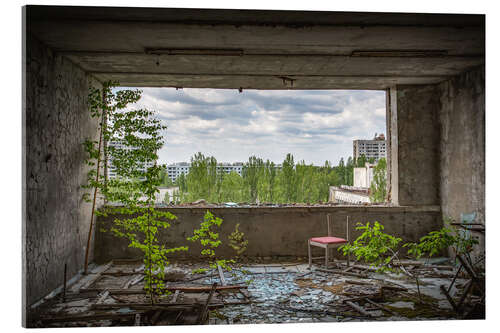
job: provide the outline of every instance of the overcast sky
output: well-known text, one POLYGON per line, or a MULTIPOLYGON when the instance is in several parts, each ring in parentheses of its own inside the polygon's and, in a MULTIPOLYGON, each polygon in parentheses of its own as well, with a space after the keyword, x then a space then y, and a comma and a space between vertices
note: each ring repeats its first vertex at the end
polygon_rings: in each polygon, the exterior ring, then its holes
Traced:
POLYGON ((288 152, 292 153, 296 162, 303 160, 308 164, 323 165, 326 159, 337 165, 340 158, 352 156, 352 139, 372 139, 375 133, 385 133, 385 93, 381 91, 332 90, 310 91, 287 90, 275 91, 244 90, 241 94, 236 90, 207 89, 141 88, 144 97, 133 107, 144 107, 155 110, 168 127, 165 133, 166 142, 164 147, 160 152, 160 162, 169 164, 175 162, 188 161, 197 152, 216 157, 218 162, 247 161, 249 156, 254 155, 280 164, 288 152))

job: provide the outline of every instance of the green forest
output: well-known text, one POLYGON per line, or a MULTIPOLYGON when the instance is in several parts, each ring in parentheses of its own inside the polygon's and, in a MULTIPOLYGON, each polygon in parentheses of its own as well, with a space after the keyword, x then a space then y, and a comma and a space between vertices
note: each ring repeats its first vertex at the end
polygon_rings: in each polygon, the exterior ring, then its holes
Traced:
MULTIPOLYGON (((287 154, 279 169, 273 162, 252 155, 243 166, 242 176, 235 172, 227 174, 217 170, 218 163, 214 156, 206 156, 201 153, 196 153, 191 159, 191 166, 190 171, 187 175, 181 174, 174 183, 168 178, 165 168, 162 173, 162 186, 179 186, 179 193, 173 197, 165 198, 165 202, 183 203, 195 201, 201 199, 214 203, 230 202, 241 203, 272 203, 276 204, 289 203, 323 203, 328 201, 329 191, 329 186, 353 185, 353 167, 363 167, 367 161, 373 163, 373 160, 367 160, 363 154, 358 160, 348 157, 346 162, 342 157, 335 167, 328 160, 321 166, 307 165, 303 160, 296 163, 292 154, 287 154)), ((373 202, 385 201, 385 159, 381 159, 376 168, 374 177, 379 182, 371 187, 373 202)))

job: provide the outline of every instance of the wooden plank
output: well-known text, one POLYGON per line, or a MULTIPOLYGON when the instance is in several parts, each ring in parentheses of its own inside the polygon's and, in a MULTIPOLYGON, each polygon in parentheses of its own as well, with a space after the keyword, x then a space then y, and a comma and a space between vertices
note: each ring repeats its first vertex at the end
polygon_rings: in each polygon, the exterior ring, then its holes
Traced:
POLYGON ((73 322, 80 322, 78 321, 86 322, 90 321, 109 320, 128 318, 134 318, 137 313, 142 313, 141 310, 140 312, 120 313, 108 314, 110 313, 104 314, 83 315, 77 316, 71 316, 73 315, 67 316, 56 317, 44 318, 39 318, 39 320, 45 323, 50 323, 73 322))
MULTIPOLYGON (((198 303, 192 303, 184 302, 182 303, 156 303, 153 305, 150 303, 134 303, 94 304, 90 306, 90 310, 115 310, 125 308, 136 310, 156 310, 171 311, 188 310, 194 307, 199 307, 202 305, 198 303)), ((210 308, 222 307, 226 305, 234 305, 247 304, 247 302, 231 302, 235 304, 227 304, 218 302, 216 303, 209 303, 208 306, 210 308)))
POLYGON ((444 285, 440 285, 441 292, 445 295, 448 301, 454 310, 454 311, 458 313, 459 312, 459 308, 458 310, 457 306, 452 298, 447 291, 444 285))
POLYGON ((207 315, 208 309, 209 304, 215 291, 217 288, 217 283, 214 283, 207 298, 206 302, 202 308, 196 322, 197 324, 201 324, 205 323, 207 315))
POLYGON ((226 286, 227 284, 224 277, 224 273, 220 265, 218 263, 217 266, 219 276, 222 286, 226 286))
MULTIPOLYGON (((182 292, 188 293, 209 292, 212 288, 208 286, 168 286, 164 289, 171 291, 178 290, 182 292)), ((111 295, 125 295, 144 294, 147 292, 144 289, 138 290, 113 289, 108 289, 111 295)), ((217 286, 215 290, 229 290, 248 289, 248 285, 229 285, 225 286, 217 286)), ((83 292, 102 292, 106 290, 101 288, 91 288, 87 289, 81 291, 83 292)))
POLYGON ((374 315, 373 314, 368 312, 362 307, 350 301, 345 301, 344 303, 348 305, 360 313, 366 316, 370 317, 374 317, 374 315))
MULTIPOLYGON (((79 292, 84 292, 90 290, 92 290, 92 288, 89 288, 90 286, 96 282, 101 278, 102 278, 102 274, 101 273, 97 273, 94 277, 89 279, 86 283, 79 288, 79 292)), ((90 273, 89 275, 91 275, 90 273)))
POLYGON ((362 281, 349 280, 345 280, 346 283, 360 285, 371 285, 374 283, 370 283, 362 281))
POLYGON ((342 275, 353 276, 355 277, 368 279, 369 278, 368 275, 350 272, 345 272, 341 270, 330 269, 316 268, 317 272, 318 271, 330 273, 342 275))
POLYGON ((92 270, 91 273, 92 274, 104 273, 110 268, 114 265, 114 261, 112 259, 111 261, 104 265, 100 266, 97 267, 92 270))
POLYGON ((249 295, 248 290, 242 289, 239 290, 242 295, 243 293, 243 295, 247 301, 248 300, 250 299, 250 293, 249 295))
POLYGON ((357 268, 357 269, 369 271, 376 272, 376 268, 370 267, 371 266, 366 266, 355 264, 350 266, 350 267, 357 268))
POLYGON ((141 316, 138 312, 136 315, 135 313, 135 317, 134 326, 141 326, 141 316))
POLYGON ((457 305, 457 309, 460 309, 462 305, 469 293, 473 285, 473 284, 472 280, 469 280, 467 284, 467 286, 464 291, 457 305))
POLYGON ((101 275, 106 276, 128 276, 137 275, 137 273, 133 272, 102 272, 101 275))
POLYGON ((398 316, 398 314, 384 306, 375 302, 368 298, 366 298, 366 301, 371 304, 382 310, 387 312, 393 315, 394 316, 398 316))
POLYGON ((171 301, 170 302, 170 303, 174 303, 176 302, 178 297, 180 293, 180 290, 175 290, 174 296, 173 297, 171 301))
POLYGON ((343 270, 344 274, 346 272, 348 272, 354 268, 354 266, 350 266, 343 270))
POLYGON ((103 292, 99 297, 95 304, 99 304, 103 303, 103 302, 109 295, 109 291, 107 290, 103 292))
POLYGON ((132 278, 126 281, 123 286, 123 289, 128 289, 129 287, 134 285, 138 283, 144 279, 144 275, 140 274, 135 274, 137 275, 132 276, 132 278))
POLYGON ((382 285, 381 288, 382 289, 390 290, 395 291, 408 291, 408 289, 404 287, 394 286, 386 285, 382 285))

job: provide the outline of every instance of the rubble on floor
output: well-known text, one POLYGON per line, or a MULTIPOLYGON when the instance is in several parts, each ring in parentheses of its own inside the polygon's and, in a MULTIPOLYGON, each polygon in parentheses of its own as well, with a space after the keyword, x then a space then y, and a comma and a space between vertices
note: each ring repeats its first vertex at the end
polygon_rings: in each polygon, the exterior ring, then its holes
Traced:
MULTIPOLYGON (((454 299, 460 298, 468 282, 467 276, 460 272, 450 285, 459 268, 444 258, 425 263, 421 261, 408 261, 403 263, 407 269, 419 273, 420 296, 415 281, 402 274, 378 273, 369 267, 358 263, 348 266, 340 260, 328 267, 313 265, 311 270, 304 262, 273 262, 266 260, 259 263, 246 263, 229 272, 216 269, 194 275, 193 270, 207 266, 203 263, 176 262, 167 267, 166 278, 170 295, 154 298, 154 305, 144 291, 143 266, 140 261, 118 260, 95 268, 68 287, 66 291, 49 297, 35 307, 30 315, 31 327, 107 326, 209 324, 236 324, 365 321, 451 319, 463 318, 454 309, 447 297, 454 299), (446 285, 448 297, 442 290, 446 285)), ((472 293, 464 298, 463 307, 479 297, 472 293)))

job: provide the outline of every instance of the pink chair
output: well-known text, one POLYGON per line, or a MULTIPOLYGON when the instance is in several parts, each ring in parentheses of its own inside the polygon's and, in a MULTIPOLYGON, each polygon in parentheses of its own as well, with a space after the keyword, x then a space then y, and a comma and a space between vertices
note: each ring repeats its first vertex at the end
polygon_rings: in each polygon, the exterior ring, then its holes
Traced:
MULTIPOLYGON (((339 247, 344 244, 348 243, 349 239, 349 216, 347 216, 346 229, 346 239, 342 238, 336 237, 331 236, 331 231, 330 224, 331 214, 327 214, 328 236, 324 237, 313 237, 308 240, 308 250, 309 264, 309 268, 311 268, 313 259, 325 259, 325 267, 328 268, 328 263, 329 251, 330 249, 339 247), (325 257, 312 257, 311 250, 311 246, 315 246, 320 247, 325 249, 325 257)), ((349 266, 349 256, 347 256, 347 266, 349 266)))

